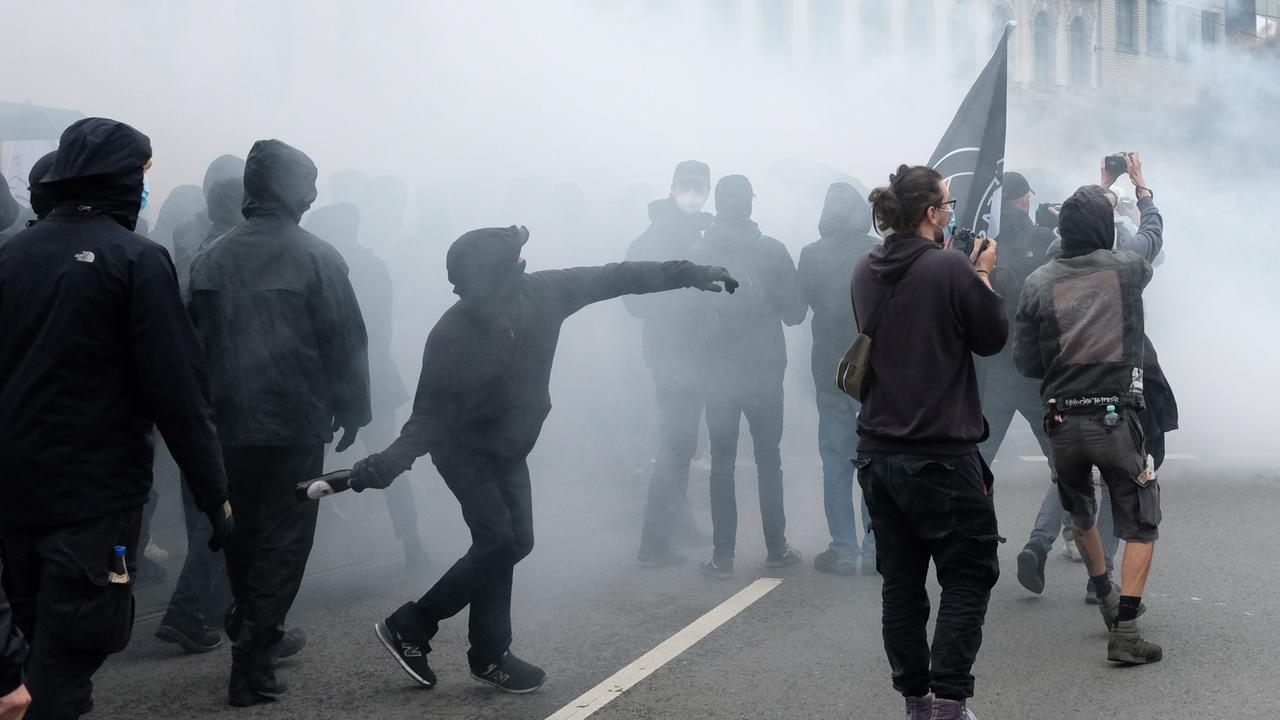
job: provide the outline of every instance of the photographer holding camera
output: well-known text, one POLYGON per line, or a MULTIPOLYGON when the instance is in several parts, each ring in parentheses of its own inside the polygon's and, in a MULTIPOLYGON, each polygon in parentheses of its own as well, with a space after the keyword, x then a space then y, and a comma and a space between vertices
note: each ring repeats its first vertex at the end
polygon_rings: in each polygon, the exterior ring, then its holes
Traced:
POLYGON ((1146 237, 1152 245, 1145 255, 1117 248, 1113 206, 1100 185, 1084 186, 1065 202, 1060 213, 1061 256, 1034 272, 1024 285, 1015 321, 1014 358, 1019 370, 1028 377, 1041 379, 1041 396, 1047 408, 1045 423, 1050 439, 1052 461, 1062 505, 1073 518, 1076 539, 1082 551, 1105 624, 1109 630, 1108 659, 1117 663, 1144 664, 1161 660, 1162 648, 1142 638, 1136 626, 1161 516, 1159 487, 1148 458, 1143 427, 1145 336, 1142 292, 1153 275, 1148 259, 1159 250, 1158 218, 1136 154, 1126 154, 1125 160, 1145 215, 1152 214, 1146 237), (1109 490, 1116 536, 1126 541, 1120 588, 1115 588, 1107 573, 1103 543, 1096 524, 1098 509, 1091 474, 1096 465, 1109 490))
POLYGON ((962 720, 974 717, 965 705, 975 686, 971 668, 981 644, 983 625, 991 589, 999 577, 997 546, 1000 540, 991 491, 992 476, 977 447, 986 435, 972 353, 990 357, 1006 345, 1008 326, 1003 299, 991 289, 990 275, 996 266, 996 242, 979 238, 972 256, 943 250, 950 245, 955 203, 943 178, 931 168, 900 166, 888 185, 870 194, 876 226, 888 238, 857 263, 852 282, 855 319, 865 335, 874 335, 858 424, 858 479, 868 506, 877 540, 877 563, 883 579, 883 636, 896 690, 903 694, 910 719, 962 720), (931 604, 925 586, 930 560, 935 563, 942 592, 932 650, 926 633, 931 604))

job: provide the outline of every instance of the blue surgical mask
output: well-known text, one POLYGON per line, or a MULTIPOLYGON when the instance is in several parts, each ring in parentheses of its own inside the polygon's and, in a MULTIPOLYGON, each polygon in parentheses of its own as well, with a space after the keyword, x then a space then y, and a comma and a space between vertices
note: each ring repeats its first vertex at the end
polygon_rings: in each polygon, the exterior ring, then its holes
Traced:
POLYGON ((146 209, 148 203, 149 191, 149 183, 144 175, 143 189, 141 195, 141 201, 139 211, 140 212, 146 209))
POLYGON ((956 228, 956 222, 954 213, 953 212, 948 223, 944 228, 944 241, 952 237, 956 228))

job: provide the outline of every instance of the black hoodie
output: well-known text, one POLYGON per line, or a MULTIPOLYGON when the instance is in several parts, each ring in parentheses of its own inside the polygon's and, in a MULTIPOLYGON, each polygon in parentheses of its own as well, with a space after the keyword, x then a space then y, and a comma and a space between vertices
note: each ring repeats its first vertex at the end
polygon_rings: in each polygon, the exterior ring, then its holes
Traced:
POLYGON ((878 244, 878 238, 869 235, 872 223, 870 207, 864 198, 852 185, 842 182, 832 184, 828 190, 819 225, 820 239, 801 250, 798 266, 798 278, 804 303, 813 310, 811 368, 818 392, 840 393, 834 382, 836 365, 857 334, 852 314, 850 286, 854 268, 859 259, 878 244))
POLYGON ((218 237, 224 234, 243 220, 241 210, 244 200, 243 180, 245 161, 233 155, 224 155, 215 159, 207 169, 202 188, 205 207, 177 229, 173 234, 174 260, 184 298, 189 298, 189 283, 190 269, 195 257, 218 237))
POLYGON ((853 304, 859 327, 864 327, 881 300, 897 285, 872 336, 871 379, 858 417, 859 451, 953 455, 972 453, 987 436, 972 354, 989 356, 999 352, 1007 340, 1008 326, 1002 298, 983 283, 969 260, 961 253, 944 249, 926 238, 893 236, 859 261, 853 276, 853 304))
POLYGON ((145 504, 152 482, 153 424, 158 425, 202 510, 216 508, 225 500, 225 480, 203 361, 190 323, 182 307, 172 266, 164 248, 131 232, 141 199, 143 166, 151 154, 148 138, 125 124, 96 117, 76 122, 63 134, 59 152, 43 186, 57 208, 0 248, 0 408, 0 523, 59 525, 96 517, 145 504))
POLYGON ((211 244, 192 264, 190 310, 210 366, 220 439, 226 446, 269 446, 326 443, 331 440, 334 420, 348 428, 366 426, 371 419, 366 330, 342 257, 331 245, 298 227, 298 221, 316 197, 316 167, 305 154, 277 140, 261 140, 254 145, 245 164, 243 214, 246 220, 211 244))
POLYGON ((1113 209, 1099 186, 1084 186, 1063 204, 1060 217, 1063 256, 1037 269, 1026 281, 1017 310, 1013 354, 1018 370, 1027 377, 1041 379, 1041 400, 1057 399, 1061 410, 1087 409, 1099 404, 1141 403, 1144 374, 1144 315, 1142 293, 1153 274, 1148 261, 1130 251, 1113 251, 1115 239, 1113 209))
MULTIPOLYGON (((653 372, 656 382, 697 383, 703 364, 700 354, 696 319, 692 310, 698 302, 698 292, 694 290, 679 290, 665 293, 626 296, 623 300, 629 313, 644 320, 642 332, 642 351, 646 364, 653 372)), ((629 247, 626 257, 628 261, 659 261, 689 258, 693 248, 714 219, 706 212, 688 213, 681 210, 671 198, 652 201, 648 207, 651 224, 629 247)))

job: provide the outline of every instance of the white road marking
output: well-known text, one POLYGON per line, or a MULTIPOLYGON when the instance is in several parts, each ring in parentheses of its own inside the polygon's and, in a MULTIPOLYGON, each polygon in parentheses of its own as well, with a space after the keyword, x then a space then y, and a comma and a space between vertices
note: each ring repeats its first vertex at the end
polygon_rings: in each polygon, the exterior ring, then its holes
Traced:
POLYGON ((757 580, 636 660, 550 716, 546 720, 580 720, 591 715, 695 644, 781 584, 781 579, 763 578, 757 580))

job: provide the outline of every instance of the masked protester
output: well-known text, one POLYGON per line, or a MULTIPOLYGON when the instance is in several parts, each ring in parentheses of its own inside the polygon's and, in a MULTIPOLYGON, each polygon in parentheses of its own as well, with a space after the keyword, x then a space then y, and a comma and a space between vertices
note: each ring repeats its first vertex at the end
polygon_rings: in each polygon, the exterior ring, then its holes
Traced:
POLYGON ((125 124, 102 118, 87 118, 64 131, 56 158, 41 179, 40 189, 53 207, 48 215, 0 248, 0 397, 0 545, 3 549, 4 585, 13 606, 14 622, 33 643, 23 671, 33 702, 28 718, 75 718, 92 709, 90 678, 109 655, 127 646, 133 623, 132 587, 143 507, 152 484, 153 426, 158 426, 180 467, 201 511, 209 516, 214 529, 210 547, 216 550, 227 540, 231 526, 222 456, 218 445, 208 384, 197 340, 180 300, 173 268, 163 248, 133 233, 151 154, 149 138, 125 124))
MULTIPOLYGON (((369 354, 373 419, 360 438, 369 451, 389 444, 396 438, 395 413, 410 397, 392 357, 393 284, 386 263, 360 242, 362 216, 358 207, 349 203, 337 203, 316 209, 307 217, 306 229, 332 244, 343 257, 348 266, 350 279, 364 317, 369 339, 369 354)), ((388 488, 385 499, 395 536, 404 546, 406 570, 419 573, 426 567, 426 556, 418 531, 418 516, 412 484, 403 483, 388 488)))
MULTIPOLYGON (((658 413, 658 445, 646 503, 638 557, 640 562, 652 565, 676 565, 686 561, 674 546, 701 543, 706 536, 698 529, 688 498, 690 464, 696 452, 703 405, 698 330, 691 311, 698 296, 692 289, 666 293, 628 296, 623 300, 630 314, 643 319, 642 356, 653 375, 658 413)), ((669 197, 649 203, 650 226, 631 245, 626 256, 629 261, 649 261, 688 256, 714 218, 702 211, 711 190, 708 165, 692 160, 679 163, 674 171, 669 197)))
POLYGON ((530 476, 526 462, 550 410, 549 379, 561 325, 568 317, 589 304, 624 295, 690 287, 718 291, 720 281, 731 293, 737 284, 723 268, 697 266, 687 262, 626 262, 604 266, 526 273, 521 251, 529 236, 524 227, 477 229, 461 236, 449 249, 446 262, 449 279, 460 300, 444 314, 428 336, 412 415, 391 447, 354 465, 350 483, 351 489, 384 488, 428 451, 445 482, 457 498, 473 539, 472 546, 419 601, 406 603, 376 627, 377 636, 414 680, 430 688, 437 682, 427 659, 440 622, 470 606, 468 659, 473 677, 505 691, 522 694, 539 688, 545 679, 544 671, 510 653, 513 566, 533 549, 530 476))
POLYGON ((300 586, 313 540, 318 505, 295 499, 295 484, 321 474, 325 446, 340 428, 344 432, 336 451, 344 451, 370 419, 366 329, 341 256, 328 244, 297 226, 315 197, 316 167, 304 153, 276 139, 256 142, 247 159, 244 177, 243 221, 196 257, 191 269, 191 313, 210 365, 220 441, 223 445, 233 505, 239 507, 242 531, 229 548, 226 559, 235 608, 226 630, 233 641, 230 703, 241 707, 276 697, 284 690, 272 667, 274 649, 284 636, 283 623, 300 586))
MULTIPOLYGON (((1100 186, 1084 186, 1065 202, 1059 215, 1062 255, 1028 277, 1017 309, 1013 359, 1025 376, 1040 379, 1057 485, 1063 507, 1070 515, 1109 636, 1108 660, 1132 665, 1156 662, 1162 658, 1162 648, 1143 639, 1136 624, 1161 518, 1159 485, 1149 461, 1143 427, 1145 348, 1143 290, 1153 275, 1149 262, 1134 252, 1115 249, 1114 210, 1100 186), (1106 573, 1105 550, 1097 525, 1097 502, 1091 475, 1096 466, 1110 494, 1115 535, 1126 542, 1119 589, 1106 573)), ((1155 212, 1139 166, 1133 177, 1141 201, 1155 212)))
POLYGON ((242 221, 244 159, 231 155, 222 155, 212 161, 206 172, 201 189, 203 197, 203 206, 173 231, 173 243, 174 261, 184 298, 190 298, 189 283, 190 269, 195 257, 214 240, 242 221))
POLYGON ((831 540, 828 549, 813 558, 817 571, 849 576, 857 573, 859 556, 863 575, 875 574, 875 542, 866 502, 861 502, 864 536, 860 552, 853 499, 854 469, 851 461, 856 451, 858 403, 836 387, 833 381, 836 365, 857 334, 849 318, 851 307, 850 280, 857 261, 878 244, 869 234, 872 224, 870 207, 851 184, 838 182, 829 187, 819 223, 820 239, 802 249, 798 265, 798 279, 803 303, 813 310, 811 368, 815 384, 819 419, 818 438, 823 471, 824 508, 831 540))
POLYGON ((941 176, 932 168, 903 166, 869 196, 878 229, 889 234, 884 243, 858 262, 852 278, 854 315, 860 331, 872 337, 869 371, 858 421, 857 473, 876 533, 878 567, 883 579, 883 636, 895 688, 905 697, 907 716, 914 720, 972 720, 966 701, 975 694, 972 667, 980 647, 990 591, 999 577, 997 546, 1000 540, 992 495, 993 478, 977 447, 986 436, 972 354, 989 356, 999 352, 1007 340, 1008 328, 1003 301, 991 288, 990 275, 996 264, 996 242, 978 243, 971 258, 948 249, 956 204, 941 176), (931 559, 942 591, 932 645, 926 636, 930 605, 925 583, 931 559))
POLYGON ((754 194, 748 178, 737 174, 720 179, 715 190, 716 219, 693 251, 693 260, 734 267, 742 284, 740 296, 728 302, 705 298, 699 305, 698 332, 709 351, 702 374, 711 452, 710 491, 714 549, 712 557, 699 566, 704 574, 717 577, 731 577, 736 548, 737 513, 734 477, 741 417, 747 418, 754 446, 768 566, 781 567, 801 562, 801 555, 786 542, 780 446, 783 424, 783 378, 787 361, 783 326, 801 323, 807 311, 800 301, 794 262, 782 242, 763 235, 751 217, 754 194))

